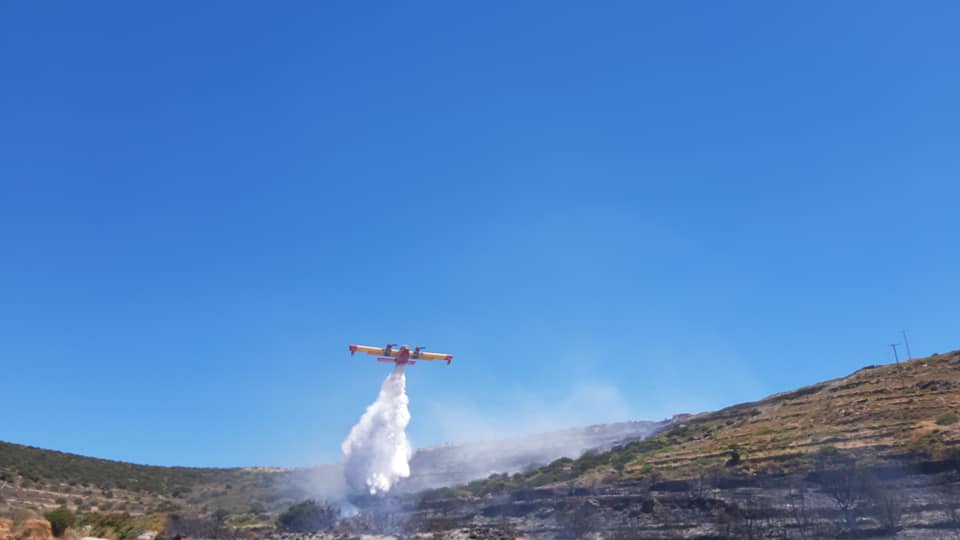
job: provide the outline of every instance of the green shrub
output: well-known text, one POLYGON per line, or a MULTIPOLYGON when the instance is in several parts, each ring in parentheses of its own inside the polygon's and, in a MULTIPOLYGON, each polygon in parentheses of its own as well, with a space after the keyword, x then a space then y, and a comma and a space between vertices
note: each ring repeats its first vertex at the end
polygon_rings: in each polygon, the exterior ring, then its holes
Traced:
POLYGON ((50 523, 54 536, 60 537, 66 529, 73 526, 76 522, 76 515, 66 507, 61 507, 57 509, 46 513, 43 515, 50 523))
POLYGON ((278 517, 278 526, 285 531, 306 533, 332 529, 339 513, 334 508, 324 501, 308 500, 292 506, 278 517))
POLYGON ((936 423, 941 426, 946 426, 954 424, 960 419, 957 414, 951 413, 947 413, 942 415, 937 418, 936 423))
MULTIPOLYGON (((91 537, 114 538, 118 540, 134 540, 146 530, 165 531, 165 516, 160 515, 142 515, 132 516, 126 513, 111 513, 89 512, 78 515, 78 527, 89 527, 91 537)), ((199 535, 199 537, 212 538, 220 538, 212 535, 199 535)), ((172 538, 179 530, 168 536, 172 538)))

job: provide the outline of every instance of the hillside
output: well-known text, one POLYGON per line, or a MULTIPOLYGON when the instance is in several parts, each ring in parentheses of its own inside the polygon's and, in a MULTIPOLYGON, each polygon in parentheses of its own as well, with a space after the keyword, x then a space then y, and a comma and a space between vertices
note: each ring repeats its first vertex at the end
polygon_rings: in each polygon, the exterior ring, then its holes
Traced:
POLYGON ((580 487, 616 481, 652 477, 667 480, 693 478, 708 470, 720 468, 728 473, 780 475, 811 470, 818 459, 837 452, 876 465, 943 459, 960 446, 960 350, 894 365, 868 366, 850 375, 716 411, 693 416, 646 439, 619 446, 607 452, 590 453, 576 460, 562 459, 540 469, 511 477, 498 476, 466 486, 466 491, 476 494, 493 492, 502 487, 540 487, 568 481, 580 487))
MULTIPOLYGON (((19 507, 52 508, 63 504, 80 510, 121 511, 137 514, 174 512, 202 515, 221 510, 240 515, 246 520, 268 520, 270 515, 306 498, 340 498, 345 492, 341 465, 324 465, 302 469, 256 468, 201 468, 149 466, 99 459, 9 443, 0 442, 0 510, 19 507)), ((400 492, 411 492, 466 482, 497 473, 512 473, 544 465, 562 456, 577 457, 589 450, 605 450, 616 444, 641 439, 667 426, 670 422, 625 422, 576 428, 497 441, 432 447, 417 450, 411 462, 411 476, 397 487, 400 492)))
POLYGON ((56 506, 65 501, 71 506, 85 509, 120 510, 138 513, 178 510, 190 507, 202 511, 223 507, 249 506, 256 503, 267 504, 273 497, 277 480, 285 473, 279 470, 268 469, 161 467, 106 460, 4 442, 0 443, 0 502, 10 506, 28 505, 42 507, 56 506))
MULTIPOLYGON (((413 476, 388 497, 352 497, 361 515, 342 521, 349 532, 436 533, 435 538, 460 537, 466 532, 476 538, 503 538, 522 533, 531 538, 575 537, 595 530, 616 538, 881 538, 894 534, 907 538, 960 537, 960 493, 960 350, 892 365, 868 366, 847 376, 716 411, 659 423, 633 422, 583 428, 490 443, 420 449, 412 461, 413 476), (498 473, 458 486, 459 482, 486 475, 490 470, 498 473)), ((183 512, 212 515, 216 509, 229 511, 228 523, 239 526, 269 522, 278 510, 331 488, 341 476, 338 465, 299 470, 166 468, 105 461, 0 442, 0 510, 26 506, 48 508, 62 504, 95 510, 120 509, 134 514, 183 512)))
POLYGON ((532 537, 570 536, 570 531, 602 531, 619 538, 879 538, 894 535, 906 538, 960 538, 960 350, 894 365, 868 366, 851 375, 685 419, 646 439, 572 459, 559 459, 547 466, 521 474, 497 475, 456 488, 446 488, 422 493, 418 504, 404 507, 420 530, 487 527, 491 531, 520 531, 532 537))

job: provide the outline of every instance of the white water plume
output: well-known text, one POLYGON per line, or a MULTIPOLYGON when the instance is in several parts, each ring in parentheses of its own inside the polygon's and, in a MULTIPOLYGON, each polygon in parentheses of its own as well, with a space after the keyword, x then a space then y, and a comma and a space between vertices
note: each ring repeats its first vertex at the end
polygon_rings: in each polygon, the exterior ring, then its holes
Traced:
POLYGON ((342 448, 345 458, 345 478, 351 487, 358 490, 364 489, 373 494, 388 492, 396 481, 410 475, 409 461, 413 452, 404 430, 411 418, 408 408, 408 398, 405 392, 405 374, 403 365, 397 365, 384 382, 376 401, 368 407, 342 444, 342 448))

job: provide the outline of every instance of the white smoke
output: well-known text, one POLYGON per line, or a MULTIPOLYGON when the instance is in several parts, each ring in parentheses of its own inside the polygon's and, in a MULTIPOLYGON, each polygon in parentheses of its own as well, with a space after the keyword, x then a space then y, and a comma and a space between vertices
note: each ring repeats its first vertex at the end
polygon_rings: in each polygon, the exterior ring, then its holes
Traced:
POLYGON ((368 407, 342 444, 345 461, 344 475, 349 485, 356 490, 367 490, 372 494, 388 492, 395 482, 410 475, 409 461, 412 455, 412 449, 406 435, 405 430, 411 418, 408 408, 408 398, 405 392, 405 374, 403 365, 397 365, 384 382, 376 401, 368 407))

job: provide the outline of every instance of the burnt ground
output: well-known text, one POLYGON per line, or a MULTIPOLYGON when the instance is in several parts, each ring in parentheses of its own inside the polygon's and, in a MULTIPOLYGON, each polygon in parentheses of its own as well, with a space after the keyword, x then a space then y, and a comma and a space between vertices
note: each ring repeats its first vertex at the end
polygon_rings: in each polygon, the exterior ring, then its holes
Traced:
POLYGON ((517 490, 470 499, 456 498, 421 501, 405 498, 382 499, 364 509, 366 524, 352 532, 375 532, 413 538, 650 538, 745 539, 886 538, 960 539, 960 477, 956 462, 944 461, 905 466, 860 467, 855 463, 802 474, 759 476, 726 475, 721 471, 689 481, 624 481, 590 488, 575 487, 517 490))

